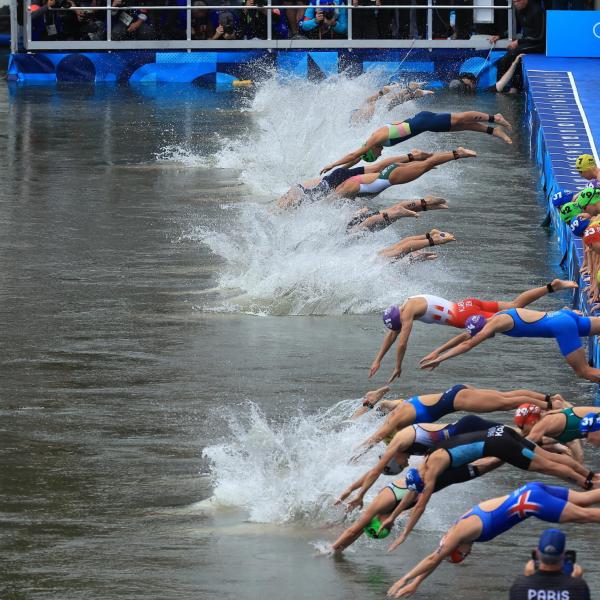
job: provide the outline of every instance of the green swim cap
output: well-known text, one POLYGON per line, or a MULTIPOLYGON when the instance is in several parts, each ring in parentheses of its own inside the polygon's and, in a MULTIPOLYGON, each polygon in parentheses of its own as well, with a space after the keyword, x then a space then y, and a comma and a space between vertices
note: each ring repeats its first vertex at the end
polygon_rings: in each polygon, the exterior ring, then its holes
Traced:
POLYGON ((378 532, 381 526, 381 521, 378 516, 374 516, 368 525, 364 528, 364 532, 369 538, 374 539, 384 539, 389 535, 390 531, 388 528, 384 528, 379 534, 378 532))
MULTIPOLYGON (((369 150, 361 155, 362 160, 366 162, 372 162, 376 161, 377 157, 373 149, 369 149, 369 150)), ((366 142, 362 145, 364 146, 368 143, 366 142)))
POLYGON ((578 203, 572 202, 567 202, 561 206, 559 210, 560 216, 563 221, 568 224, 572 220, 578 215, 583 212, 583 208, 578 205, 578 203))

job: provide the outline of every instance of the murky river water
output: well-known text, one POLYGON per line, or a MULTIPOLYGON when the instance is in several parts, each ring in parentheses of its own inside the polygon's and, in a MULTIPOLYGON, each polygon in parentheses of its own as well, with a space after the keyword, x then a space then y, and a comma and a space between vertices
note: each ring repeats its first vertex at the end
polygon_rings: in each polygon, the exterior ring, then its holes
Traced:
MULTIPOLYGON (((399 191, 388 192, 371 205, 384 208, 394 199, 432 194, 447 196, 452 210, 427 213, 353 243, 343 233, 351 208, 307 207, 290 216, 269 212, 269 202, 290 185, 355 146, 374 126, 348 129, 348 113, 368 91, 364 81, 284 86, 271 80, 253 98, 178 88, 0 87, 0 166, 2 216, 0 220, 0 425, 1 597, 18 599, 149 598, 172 599, 383 598, 389 585, 437 544, 441 531, 474 503, 501 494, 534 477, 507 466, 481 480, 442 492, 412 537, 392 555, 383 542, 361 541, 342 559, 317 556, 316 548, 338 536, 342 514, 331 506, 332 498, 368 465, 349 466, 343 458, 374 424, 340 425, 352 402, 373 385, 383 385, 392 365, 388 360, 372 384, 367 371, 382 336, 381 308, 412 293, 431 292, 457 299, 469 295, 504 300, 560 274, 557 252, 542 222, 535 170, 528 158, 520 104, 506 97, 477 98, 478 109, 503 112, 518 124, 513 147, 474 133, 422 135, 406 148, 441 149, 463 145, 478 150, 479 159, 447 165, 399 191), (439 261, 413 266, 389 265, 376 258, 376 251, 403 236, 435 226, 454 232, 458 241, 441 249, 439 261)), ((428 374, 414 369, 419 357, 448 335, 442 328, 415 326, 402 380, 393 386, 398 395, 442 390, 457 382, 507 389, 520 387, 559 392, 578 403, 591 402, 594 388, 576 381, 551 342, 499 339, 428 374)), ((501 598, 528 557, 544 524, 530 520, 492 543, 480 545, 462 566, 443 565, 423 586, 418 598, 501 598)), ((597 535, 592 527, 569 526, 569 542, 597 588, 600 578, 593 570, 597 535)), ((466 108, 466 103, 441 97, 421 105, 437 110, 466 108)), ((538 306, 557 309, 570 300, 566 296, 543 299, 538 306)), ((420 109, 414 105, 396 108, 393 117, 408 115, 420 109)), ((588 451, 589 462, 598 468, 600 456, 588 451)))

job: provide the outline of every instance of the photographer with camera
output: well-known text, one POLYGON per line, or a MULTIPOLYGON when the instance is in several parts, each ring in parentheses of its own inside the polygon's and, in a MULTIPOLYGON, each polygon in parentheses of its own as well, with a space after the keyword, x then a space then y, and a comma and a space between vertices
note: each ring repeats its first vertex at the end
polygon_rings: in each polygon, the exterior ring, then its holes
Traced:
POLYGON ((309 39, 338 38, 346 38, 347 34, 347 9, 338 8, 346 4, 341 0, 311 0, 309 5, 305 12, 303 20, 299 22, 299 28, 309 39))
POLYGON ((532 560, 528 562, 525 568, 525 574, 518 577, 513 584, 510 590, 510 600, 546 600, 550 598, 560 598, 560 600, 590 600, 590 593, 587 583, 581 578, 582 570, 580 566, 575 563, 576 555, 574 551, 565 551, 566 537, 564 533, 557 529, 548 529, 541 534, 537 549, 532 552, 532 560))
MULTIPOLYGON (((140 40, 151 40, 156 39, 155 31, 148 21, 149 15, 146 9, 128 9, 124 10, 112 10, 111 12, 113 19, 111 33, 111 39, 114 41, 119 41, 135 39, 140 40)), ((111 7, 126 7, 128 4, 128 0, 112 0, 111 7)), ((134 0, 136 4, 140 4, 141 0, 134 0)))
POLYGON ((215 32, 211 39, 214 40, 233 40, 238 39, 238 35, 237 31, 236 22, 234 15, 231 11, 219 11, 215 12, 211 12, 211 18, 218 19, 218 23, 215 28, 215 32))
MULTIPOLYGON (((244 39, 267 39, 267 17, 268 9, 262 7, 266 7, 266 0, 245 0, 245 6, 251 7, 256 6, 261 7, 258 9, 242 10, 242 27, 244 39)), ((279 9, 272 9, 272 37, 275 39, 289 39, 289 30, 286 19, 279 9)))

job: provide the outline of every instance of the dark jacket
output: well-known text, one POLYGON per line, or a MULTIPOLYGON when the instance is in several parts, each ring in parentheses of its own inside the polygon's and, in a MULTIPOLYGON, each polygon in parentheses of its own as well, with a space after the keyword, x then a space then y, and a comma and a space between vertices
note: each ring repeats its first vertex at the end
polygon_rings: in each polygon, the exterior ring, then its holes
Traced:
POLYGON ((523 10, 515 11, 518 25, 521 33, 521 37, 518 41, 518 52, 526 48, 535 47, 539 47, 543 50, 545 47, 546 35, 545 12, 541 4, 540 0, 529 0, 526 7, 523 10))
POLYGON ((546 600, 549 598, 556 598, 562 600, 590 600, 590 593, 586 582, 581 578, 572 577, 561 572, 541 571, 537 570, 532 576, 526 576, 522 575, 517 578, 510 589, 510 600, 546 600))

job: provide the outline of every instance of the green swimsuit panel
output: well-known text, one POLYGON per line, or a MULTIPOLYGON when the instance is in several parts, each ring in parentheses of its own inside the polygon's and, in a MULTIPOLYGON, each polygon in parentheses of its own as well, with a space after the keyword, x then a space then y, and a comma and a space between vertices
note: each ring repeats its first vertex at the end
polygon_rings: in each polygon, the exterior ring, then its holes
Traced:
POLYGON ((579 426, 582 418, 577 416, 574 412, 572 408, 562 409, 561 413, 566 416, 566 424, 564 430, 559 436, 555 437, 556 440, 561 443, 567 443, 576 439, 582 438, 579 426))
POLYGON ((383 169, 379 174, 378 179, 390 180, 389 179, 390 175, 399 165, 395 163, 392 163, 383 169))

